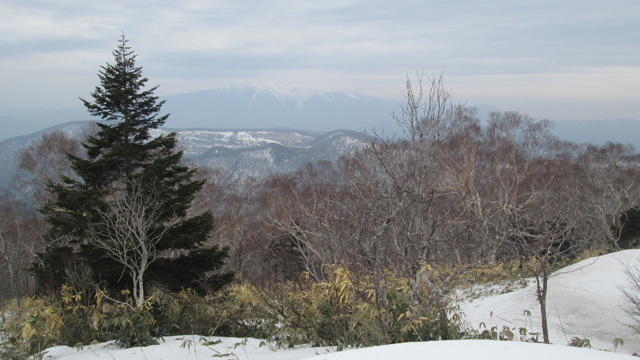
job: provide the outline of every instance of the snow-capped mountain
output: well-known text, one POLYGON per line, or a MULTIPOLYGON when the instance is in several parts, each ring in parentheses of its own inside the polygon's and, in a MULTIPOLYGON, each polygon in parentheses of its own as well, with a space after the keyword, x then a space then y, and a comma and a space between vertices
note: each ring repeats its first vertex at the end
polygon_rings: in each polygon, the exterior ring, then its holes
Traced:
MULTIPOLYGON (((325 92, 299 89, 282 84, 268 85, 259 84, 251 86, 227 86, 219 88, 163 97, 166 101, 161 112, 171 114, 166 124, 167 128, 184 129, 202 128, 209 129, 303 129, 314 132, 324 133, 338 129, 345 129, 360 132, 374 130, 387 136, 402 134, 392 114, 401 115, 402 101, 375 98, 348 92, 325 92)), ((622 120, 578 121, 554 121, 553 133, 563 139, 579 143, 586 142, 603 144, 609 141, 630 143, 640 150, 640 119, 622 120)), ((79 106, 75 108, 0 113, 0 141, 20 134, 25 135, 44 128, 72 121, 86 121, 91 119, 84 109, 79 106)), ((490 111, 502 111, 489 105, 477 105, 479 119, 486 120, 490 111)))
MULTIPOLYGON (((375 128, 379 132, 391 133, 397 130, 392 114, 401 112, 401 102, 392 100, 375 98, 349 92, 326 92, 299 89, 281 84, 264 85, 258 84, 251 86, 226 86, 218 88, 162 97, 161 100, 166 100, 161 112, 172 114, 165 125, 170 128, 249 129, 282 128, 302 129, 319 132, 326 132, 338 129, 346 129, 360 132, 364 130, 370 131, 375 128)), ((9 112, 0 112, 0 140, 28 134, 35 131, 67 122, 93 120, 78 101, 78 106, 73 108, 9 112)))
POLYGON ((165 126, 176 128, 193 127, 216 128, 289 128, 326 132, 338 129, 347 129, 356 131, 385 129, 389 131, 397 128, 392 115, 400 111, 400 102, 375 98, 348 92, 322 92, 310 90, 302 90, 283 85, 256 85, 240 87, 228 86, 216 89, 199 91, 186 94, 165 97, 166 102, 162 110, 172 113, 165 126))

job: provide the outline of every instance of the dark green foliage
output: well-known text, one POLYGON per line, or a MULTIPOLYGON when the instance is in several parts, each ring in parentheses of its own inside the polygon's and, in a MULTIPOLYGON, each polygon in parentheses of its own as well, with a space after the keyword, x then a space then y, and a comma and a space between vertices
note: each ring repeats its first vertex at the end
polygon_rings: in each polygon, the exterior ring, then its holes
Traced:
POLYGON ((44 253, 38 254, 38 262, 33 265, 30 270, 39 283, 39 293, 44 294, 54 294, 58 292, 63 279, 67 279, 67 271, 77 259, 76 255, 71 247, 67 246, 53 246, 48 249, 44 253))
POLYGON ((625 211, 620 216, 620 220, 621 226, 614 231, 614 233, 619 233, 619 238, 616 245, 621 249, 631 249, 640 247, 640 206, 636 206, 625 211))
POLYGON ((158 298, 153 304, 152 313, 157 321, 154 327, 154 332, 157 337, 165 336, 191 334, 208 335, 219 335, 218 330, 228 317, 223 311, 218 312, 219 305, 217 304, 221 301, 221 294, 200 296, 189 290, 184 290, 169 296, 158 298))
POLYGON ((149 280, 153 283, 169 291, 176 292, 187 288, 196 290, 201 293, 218 291, 225 285, 230 283, 234 277, 234 273, 212 274, 208 272, 214 272, 220 269, 228 255, 228 251, 226 248, 221 250, 216 245, 208 248, 191 250, 188 256, 182 256, 174 258, 165 258, 157 260, 153 265, 153 271, 149 271, 149 280))
POLYGON ((157 342, 151 331, 152 326, 156 323, 151 313, 148 309, 126 308, 123 307, 115 317, 107 320, 107 324, 113 328, 113 339, 115 339, 117 344, 125 348, 129 348, 133 347, 155 345, 157 342))
POLYGON ((123 35, 114 53, 115 64, 105 64, 99 73, 100 84, 91 94, 93 101, 81 99, 90 114, 102 120, 95 135, 87 137, 84 146, 88 157, 82 158, 69 155, 77 179, 65 178, 59 183, 50 182, 46 188, 56 197, 41 209, 51 226, 46 238, 46 247, 41 261, 33 266, 32 270, 42 289, 57 289, 62 283, 69 282, 69 268, 78 268, 78 264, 88 265, 96 283, 116 293, 131 287, 129 270, 88 239, 91 224, 99 223, 115 197, 141 190, 144 198, 153 198, 159 213, 147 235, 162 234, 154 248, 161 256, 151 263, 144 273, 146 285, 155 285, 172 291, 190 287, 200 292, 215 290, 230 282, 232 274, 217 274, 227 257, 227 250, 204 245, 213 227, 213 215, 209 212, 189 217, 188 211, 193 200, 205 182, 193 180, 195 170, 181 164, 182 152, 176 150, 177 139, 175 132, 153 137, 151 131, 163 124, 169 115, 158 115, 163 104, 154 93, 155 87, 145 90, 148 79, 142 76, 142 68, 135 65, 136 56, 130 49, 123 35))
POLYGON ((271 255, 270 262, 271 274, 272 278, 278 281, 293 281, 299 278, 305 270, 304 259, 300 249, 304 249, 306 245, 296 237, 301 234, 287 234, 276 238, 271 245, 269 250, 271 255))

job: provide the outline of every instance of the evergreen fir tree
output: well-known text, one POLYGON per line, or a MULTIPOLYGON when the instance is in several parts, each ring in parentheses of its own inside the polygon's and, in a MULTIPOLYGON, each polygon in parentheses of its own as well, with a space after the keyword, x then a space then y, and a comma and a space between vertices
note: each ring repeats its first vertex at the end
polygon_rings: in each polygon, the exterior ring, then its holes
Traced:
MULTIPOLYGON (((93 101, 81 100, 90 114, 101 119, 97 134, 86 138, 86 158, 70 156, 72 167, 79 180, 64 178, 62 183, 48 183, 48 191, 57 196, 41 209, 51 226, 47 236, 47 245, 39 263, 35 264, 32 269, 42 289, 55 290, 61 283, 74 281, 73 270, 89 272, 95 283, 117 290, 130 289, 133 272, 97 244, 110 244, 112 234, 107 231, 94 231, 96 224, 104 224, 108 216, 119 215, 109 211, 113 203, 138 196, 155 209, 152 225, 144 230, 144 235, 154 239, 152 251, 157 254, 144 273, 146 287, 152 284, 170 291, 190 288, 200 291, 215 291, 231 281, 232 273, 217 274, 227 256, 227 249, 203 246, 214 225, 211 212, 189 217, 190 204, 205 182, 192 180, 195 170, 181 164, 182 152, 176 150, 176 133, 158 136, 150 132, 165 123, 168 115, 158 116, 163 104, 153 92, 158 88, 144 89, 148 79, 142 76, 142 68, 135 65, 136 56, 128 45, 128 41, 123 34, 117 48, 112 52, 116 63, 103 65, 99 74, 100 83, 91 94, 93 101)), ((125 250, 127 256, 135 256, 132 250, 125 250)))

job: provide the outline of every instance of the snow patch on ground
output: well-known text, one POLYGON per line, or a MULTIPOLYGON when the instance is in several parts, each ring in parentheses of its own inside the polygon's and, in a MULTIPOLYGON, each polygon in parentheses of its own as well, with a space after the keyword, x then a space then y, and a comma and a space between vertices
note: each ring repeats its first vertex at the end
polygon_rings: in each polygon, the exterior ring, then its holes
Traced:
POLYGON ((308 359, 319 360, 351 360, 360 359, 375 360, 398 359, 411 360, 426 359, 449 360, 469 359, 478 360, 532 360, 549 359, 614 360, 618 360, 629 357, 623 355, 570 347, 560 347, 551 345, 500 341, 478 340, 457 340, 453 341, 438 341, 422 343, 407 343, 368 348, 318 356, 308 359))
MULTIPOLYGON (((628 285, 625 270, 625 264, 634 264, 640 261, 640 250, 628 250, 589 259, 560 270, 550 278, 547 305, 550 339, 553 344, 566 345, 575 337, 589 339, 593 348, 600 349, 613 350, 613 341, 618 338, 624 340, 624 345, 618 350, 629 354, 640 351, 640 338, 626 325, 632 321, 624 310, 625 303, 623 298, 622 289, 628 285)), ((488 330, 495 325, 499 330, 505 325, 517 332, 518 328, 525 327, 529 333, 541 331, 540 307, 536 299, 535 281, 529 286, 521 290, 461 304, 461 308, 471 326, 477 329, 483 322, 488 330)))
POLYGON ((120 349, 111 342, 103 343, 85 347, 79 350, 65 346, 60 346, 48 349, 43 359, 70 360, 111 359, 123 360, 180 359, 210 359, 214 358, 250 360, 294 360, 307 358, 335 351, 330 348, 322 348, 300 347, 292 349, 273 349, 266 345, 263 341, 256 339, 205 337, 189 335, 191 336, 180 336, 166 337, 158 342, 160 344, 141 348, 120 349))

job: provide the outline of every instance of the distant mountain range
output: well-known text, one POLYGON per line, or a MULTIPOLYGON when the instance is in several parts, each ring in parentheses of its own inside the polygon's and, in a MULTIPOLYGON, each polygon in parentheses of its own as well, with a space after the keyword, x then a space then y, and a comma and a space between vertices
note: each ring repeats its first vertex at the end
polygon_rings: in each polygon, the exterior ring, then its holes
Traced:
MULTIPOLYGON (((334 160, 351 146, 363 141, 363 130, 389 136, 399 132, 399 128, 393 119, 393 114, 401 114, 401 102, 374 98, 353 93, 339 92, 330 93, 295 89, 283 86, 228 87, 165 97, 164 113, 171 113, 165 127, 177 131, 188 158, 200 165, 227 168, 230 177, 257 176, 293 170, 302 163, 323 159, 334 160)), ((0 174, 0 186, 6 184, 13 174, 15 152, 41 136, 42 132, 57 129, 79 136, 90 119, 85 109, 75 108, 0 114, 0 156, 4 170, 0 174)), ((629 143, 640 149, 640 119, 611 119, 598 121, 555 121, 554 133, 561 138, 579 143, 586 142, 601 144, 610 141, 629 143)), ((480 117, 485 120, 490 112, 501 110, 487 105, 476 106, 480 117)))
POLYGON ((398 113, 401 109, 400 102, 374 98, 353 93, 304 91, 284 86, 274 87, 259 86, 243 87, 227 87, 167 97, 163 110, 171 114, 165 126, 175 128, 241 128, 250 129, 279 128, 302 129, 311 131, 324 132, 340 129, 346 129, 360 132, 373 129, 397 130, 397 126, 393 120, 393 112, 398 113))
POLYGON ((630 144, 634 146, 636 151, 640 151, 640 120, 636 119, 605 119, 596 121, 553 121, 554 127, 552 131, 555 135, 562 139, 569 140, 578 143, 591 143, 601 145, 609 141, 617 142, 625 144, 630 144))
MULTIPOLYGON (((163 113, 171 114, 165 126, 169 128, 184 129, 200 128, 209 129, 296 129, 319 133, 342 129, 360 132, 373 130, 386 135, 392 135, 400 130, 393 118, 393 114, 401 114, 402 102, 376 98, 350 92, 322 92, 297 89, 282 85, 265 86, 256 85, 240 87, 227 86, 220 88, 164 97, 163 113)), ((576 142, 589 142, 600 144, 610 141, 630 143, 640 150, 640 119, 610 119, 598 121, 555 121, 555 134, 564 139, 576 142)), ((0 141, 20 135, 26 135, 50 127, 72 121, 92 120, 81 106, 74 108, 0 113, 0 141)), ((481 118, 485 118, 489 112, 501 109, 486 105, 476 105, 481 118)))
MULTIPOLYGON (((161 111, 170 115, 165 127, 182 129, 195 128, 218 129, 298 129, 315 132, 323 133, 339 129, 345 129, 361 132, 365 130, 370 131, 375 128, 377 132, 394 133, 399 129, 393 119, 393 113, 400 113, 401 103, 397 101, 374 98, 358 94, 345 92, 322 92, 297 89, 285 86, 255 86, 235 87, 227 87, 164 97, 165 103, 161 111)), ((85 110, 80 106, 76 108, 0 113, 0 140, 27 134, 66 122, 92 120, 85 110)))
MULTIPOLYGON (((365 135, 351 130, 338 130, 326 133, 316 133, 294 130, 273 129, 259 130, 218 130, 192 129, 186 130, 156 129, 153 136, 175 130, 179 140, 178 147, 184 151, 184 158, 199 167, 221 168, 225 170, 228 180, 250 177, 263 178, 269 175, 295 171, 303 164, 320 160, 335 161, 342 155, 346 154, 365 143, 365 135)), ((76 139, 83 140, 82 136, 91 128, 91 121, 67 123, 25 136, 13 138, 0 142, 0 161, 3 165, 3 170, 0 174, 0 187, 8 186, 17 169, 17 153, 41 137, 44 133, 59 130, 76 139)))
POLYGON ((179 146, 184 148, 184 158, 191 161, 198 167, 221 168, 225 170, 228 179, 240 179, 248 177, 252 177, 260 179, 272 174, 280 174, 294 171, 306 163, 324 160, 334 162, 342 156, 355 150, 365 144, 365 136, 361 133, 349 130, 337 130, 322 134, 293 130, 230 130, 226 131, 204 130, 175 130, 179 139, 179 146))

